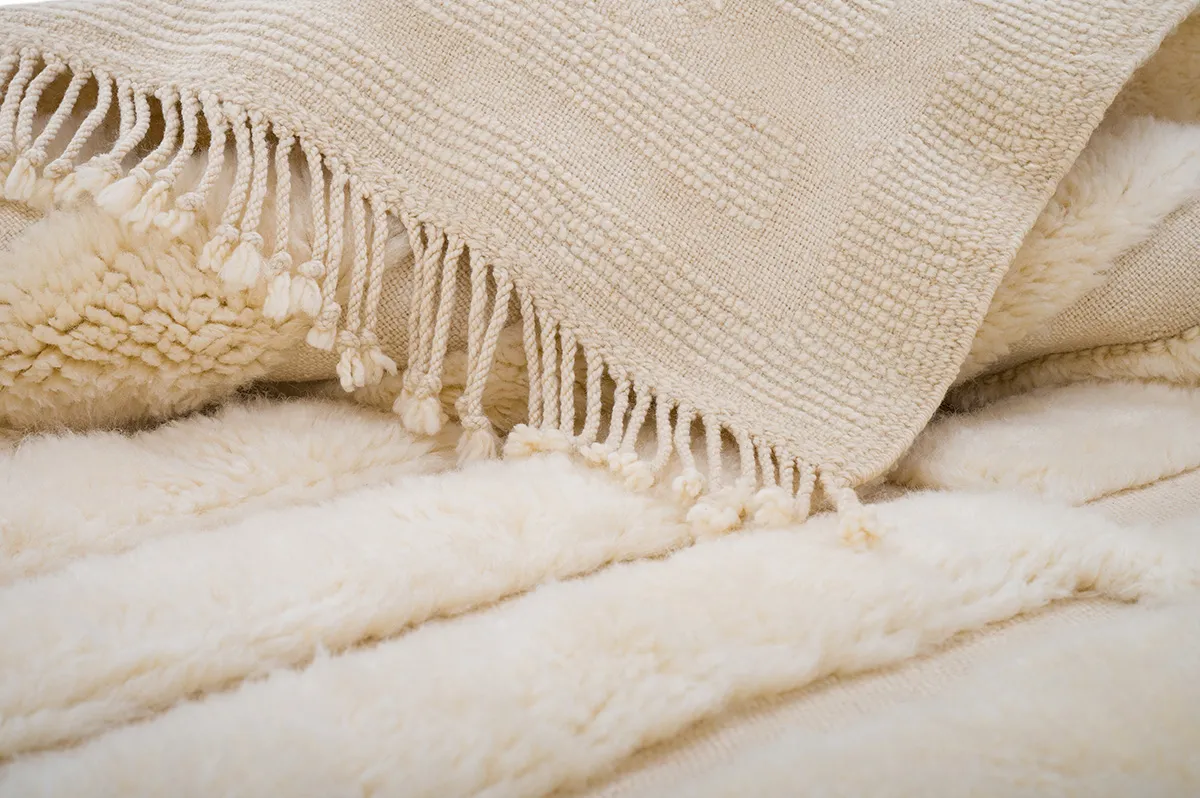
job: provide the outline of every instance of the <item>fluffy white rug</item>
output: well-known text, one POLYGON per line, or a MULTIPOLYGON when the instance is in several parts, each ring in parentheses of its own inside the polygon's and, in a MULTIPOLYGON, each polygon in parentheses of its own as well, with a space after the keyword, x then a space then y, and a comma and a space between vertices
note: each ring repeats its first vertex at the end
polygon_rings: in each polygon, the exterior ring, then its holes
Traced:
POLYGON ((879 798, 921 795, 1042 796, 1086 795, 1096 798, 1193 796, 1200 781, 1200 722, 1200 686, 1195 677, 1200 658, 1200 602, 1134 610, 1032 647, 1020 657, 992 657, 962 682, 925 700, 906 703, 830 733, 793 732, 674 787, 673 794, 710 798, 744 796, 749 784, 760 798, 800 795, 804 784, 821 786, 809 795, 879 798))
MULTIPOLYGON (((0 590, 0 744, 0 796, 541 795, 595 780, 629 755, 742 701, 905 660, 965 632, 1078 595, 1169 601, 1195 594, 1200 578, 1200 536, 1120 526, 1091 511, 1007 493, 914 493, 877 505, 890 533, 875 549, 860 552, 843 544, 829 515, 783 530, 748 529, 724 538, 697 541, 672 502, 624 489, 611 477, 556 456, 482 464, 443 474, 453 435, 431 449, 407 439, 383 413, 316 401, 249 404, 124 438, 110 433, 31 439, 3 456, 5 583, 0 590)), ((1029 721, 1013 716, 972 732, 998 746, 1022 745, 1029 721)), ((912 723, 936 736, 937 702, 912 723)), ((1159 736, 1190 733, 1165 714, 1159 736)), ((764 787, 787 783, 785 770, 763 771, 764 787)))
MULTIPOLYGON (((1121 524, 1077 505, 1200 468, 1200 391, 1151 385, 1080 386, 1032 394, 934 422, 891 478, 911 491, 884 490, 876 511, 889 533, 871 550, 846 547, 829 515, 781 529, 748 528, 717 538, 681 517, 677 503, 556 455, 451 470, 459 430, 448 426, 437 440, 415 441, 388 411, 401 385, 396 378, 354 397, 365 407, 326 398, 242 403, 133 434, 48 435, 0 444, 0 797, 313 796, 536 796, 597 786, 633 754, 747 702, 905 662, 996 623, 1076 598, 1148 604, 989 660, 952 686, 821 732, 797 728, 645 791, 645 796, 1199 795, 1200 515, 1166 528, 1121 524)), ((248 380, 332 374, 298 356, 303 326, 266 320, 264 291, 230 297, 215 276, 194 269, 202 234, 141 241, 93 206, 50 216, 0 254, 0 333, 52 353, 34 370, 18 357, 0 377, 0 421, 23 428, 141 423, 224 400, 248 380)), ((1193 113, 1162 115, 1153 103, 1110 118, 1038 220, 995 298, 961 375, 964 380, 1021 357, 1038 332, 1104 282, 1119 258, 1200 191, 1200 129, 1193 113)), ((1115 347, 1053 362, 1009 387, 1088 377, 1197 381, 1196 332, 1147 347, 1115 347)), ((502 431, 524 418, 526 360, 517 327, 504 331, 486 403, 502 431)), ((784 514, 741 494, 713 530, 784 514)), ((442 402, 448 411, 465 389, 465 354, 448 359, 442 402)))
POLYGON ((924 431, 891 476, 896 481, 914 488, 963 489, 1004 489, 1032 493, 1076 505, 1200 467, 1200 391, 1163 384, 1118 382, 1109 384, 1084 383, 1020 395, 995 402, 974 413, 949 415, 934 420, 924 431))

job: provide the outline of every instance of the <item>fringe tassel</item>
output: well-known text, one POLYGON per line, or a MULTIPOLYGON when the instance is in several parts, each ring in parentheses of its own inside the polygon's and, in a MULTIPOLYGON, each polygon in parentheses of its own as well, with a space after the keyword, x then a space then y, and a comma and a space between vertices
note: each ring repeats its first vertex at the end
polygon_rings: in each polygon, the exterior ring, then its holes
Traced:
POLYGON ((338 337, 340 354, 337 372, 343 389, 349 391, 379 382, 385 373, 396 374, 396 364, 381 351, 375 332, 375 309, 379 300, 386 236, 386 221, 381 213, 373 219, 371 249, 368 254, 367 245, 366 199, 362 194, 361 187, 351 181, 351 223, 354 242, 354 256, 350 281, 350 296, 346 329, 338 337), (368 323, 363 322, 363 303, 367 304, 368 323))
POLYGON ((423 239, 424 231, 422 226, 414 216, 404 213, 402 220, 413 255, 413 270, 410 303, 407 325, 407 340, 409 348, 408 369, 412 368, 416 365, 414 360, 419 350, 418 341, 422 331, 421 319, 422 297, 421 290, 425 283, 423 278, 426 261, 426 244, 423 239))
POLYGON ((626 412, 629 406, 629 395, 632 384, 626 375, 619 373, 615 377, 614 401, 610 416, 608 433, 604 442, 597 441, 580 447, 579 452, 586 462, 598 466, 609 464, 609 455, 616 451, 623 437, 626 412))
POLYGON ((397 373, 397 364, 383 353, 377 338, 378 310, 382 295, 383 276, 386 270, 386 257, 388 234, 388 224, 384 208, 376 204, 372 220, 372 246, 368 268, 364 323, 359 332, 360 356, 368 366, 365 384, 374 384, 381 380, 384 374, 393 375, 397 373))
POLYGON ((721 436, 721 426, 710 417, 701 417, 705 432, 706 463, 709 475, 708 493, 696 502, 687 513, 687 520, 697 528, 697 534, 702 537, 717 535, 731 530, 740 523, 744 502, 738 502, 736 486, 728 490, 724 489, 721 436))
POLYGON ((15 152, 24 152, 32 146, 34 138, 33 133, 35 112, 44 92, 55 79, 66 71, 66 64, 59 58, 51 57, 46 60, 42 69, 29 83, 19 106, 14 134, 15 152))
POLYGON ((626 486, 632 490, 646 490, 654 483, 654 473, 651 464, 639 458, 636 449, 638 439, 647 419, 652 397, 650 392, 644 388, 639 389, 635 384, 634 391, 636 396, 628 425, 625 430, 618 449, 608 456, 608 467, 621 478, 626 486))
MULTIPOLYGON (((423 378, 428 369, 434 326, 434 302, 438 289, 439 271, 438 266, 446 246, 446 237, 439 231, 427 229, 421 251, 423 257, 415 264, 413 291, 413 311, 416 325, 409 343, 410 351, 408 369, 405 376, 405 384, 410 395, 417 389, 417 385, 423 378)), ((399 413, 400 409, 394 408, 399 413)))
POLYGON ((696 466, 692 450, 692 426, 697 413, 689 407, 680 404, 678 409, 675 427, 675 447, 680 457, 682 472, 673 482, 672 488, 677 497, 686 504, 700 496, 705 486, 704 479, 696 466))
MULTIPOLYGON (((0 162, 6 163, 15 155, 15 136, 19 110, 23 104, 26 88, 30 83, 40 57, 31 51, 23 51, 19 57, 19 65, 14 76, 10 79, 3 101, 0 105, 0 162)), ((11 70, 12 57, 6 60, 7 70, 11 70)))
POLYGON ((268 172, 270 160, 268 151, 266 123, 260 113, 253 112, 248 115, 252 143, 251 174, 244 213, 240 223, 240 233, 235 247, 219 268, 219 275, 229 290, 238 291, 249 289, 258 283, 263 270, 263 236, 257 231, 261 221, 268 189, 268 172))
POLYGON ((507 320, 513 284, 506 270, 497 270, 495 274, 496 287, 491 315, 484 329, 487 297, 485 263, 472 253, 471 258, 471 276, 472 292, 468 318, 468 367, 466 385, 456 405, 464 432, 458 441, 457 452, 460 465, 469 461, 495 457, 500 443, 483 409, 483 395, 488 373, 492 366, 500 334, 507 320))
POLYGON ((541 368, 538 347, 535 315, 531 295, 526 291, 518 290, 522 324, 523 344, 526 360, 527 376, 529 392, 527 406, 527 425, 533 427, 542 426, 541 368))
POLYGON ((235 147, 235 172, 228 200, 215 234, 205 245, 200 254, 197 265, 202 270, 220 274, 240 238, 240 232, 237 226, 249 199, 253 165, 251 158, 250 130, 246 112, 238 106, 226 106, 226 111, 234 137, 235 147))
MULTIPOLYGON (((573 437, 575 420, 574 399, 574 363, 576 343, 573 336, 562 337, 557 321, 543 317, 537 321, 540 332, 541 367, 538 374, 539 387, 536 392, 541 398, 540 428, 524 424, 511 432, 505 447, 505 456, 526 455, 538 452, 567 452, 575 448, 573 437)), ((533 379, 531 375, 531 391, 533 387, 533 379)))
POLYGON ((302 144, 308 174, 310 211, 313 239, 311 245, 311 258, 297 267, 297 275, 289 281, 288 310, 289 315, 302 314, 312 319, 321 318, 323 311, 323 296, 319 285, 326 271, 324 260, 328 245, 326 217, 324 169, 320 155, 312 144, 302 144))
POLYGON ((758 525, 770 527, 784 526, 792 522, 795 503, 791 489, 792 485, 791 481, 794 471, 786 474, 788 481, 784 482, 784 474, 776 475, 776 467, 771 450, 765 446, 756 446, 756 452, 760 468, 762 488, 755 494, 750 504, 754 522, 758 525))
POLYGON ((293 260, 290 252, 291 180, 290 155, 295 142, 294 136, 284 128, 276 127, 276 140, 274 169, 275 173, 275 200, 274 207, 275 223, 274 250, 266 265, 266 275, 268 283, 268 291, 263 310, 264 316, 273 321, 281 322, 287 319, 293 312, 291 297, 293 260))
MULTIPOLYGON (((179 96, 178 119, 174 127, 170 127, 173 116, 168 118, 168 135, 164 135, 164 144, 175 139, 177 126, 182 126, 182 141, 173 158, 153 175, 153 183, 145 192, 135 207, 122 218, 135 232, 144 233, 152 226, 158 226, 158 220, 167 210, 170 195, 176 181, 197 148, 199 103, 193 95, 185 93, 179 96)), ((164 162, 169 154, 169 150, 162 153, 164 162)), ((143 163, 144 168, 149 172, 149 163, 143 163)), ((155 161, 155 168, 161 165, 155 161)))
MULTIPOLYGON (((197 214, 203 209, 209 194, 219 178, 223 168, 229 127, 229 120, 222 105, 210 95, 201 95, 200 99, 202 110, 210 133, 210 141, 205 169, 197 186, 191 191, 179 197, 173 209, 157 214, 154 220, 155 225, 166 230, 177 236, 181 235, 195 224, 197 214)), ((182 169, 182 164, 177 168, 182 169)))
POLYGON ((557 342, 558 324, 552 320, 542 319, 540 323, 540 348, 542 360, 541 378, 542 416, 542 426, 548 430, 559 427, 559 382, 558 377, 559 355, 557 342))
POLYGON ((113 182, 96 195, 96 204, 126 224, 148 223, 149 202, 143 203, 146 199, 154 173, 166 163, 175 147, 181 124, 176 95, 172 91, 158 94, 164 119, 164 133, 159 145, 139 164, 129 171, 128 175, 113 182))
POLYGON ((327 234, 327 249, 320 288, 320 310, 306 338, 309 345, 325 351, 332 351, 336 340, 336 330, 343 310, 335 298, 343 249, 345 198, 348 179, 341 163, 335 159, 329 159, 331 175, 326 222, 327 234))
POLYGON ((820 484, 825 493, 833 503, 839 516, 840 533, 844 542, 857 548, 867 548, 877 543, 881 536, 879 522, 872 508, 863 505, 847 479, 834 469, 822 466, 819 470, 820 484))
POLYGON ((352 242, 352 263, 349 275, 349 291, 345 327, 337 336, 336 347, 339 357, 337 372, 343 390, 350 392, 366 384, 366 366, 359 352, 359 340, 362 324, 362 306, 365 298, 368 267, 367 259, 366 222, 364 203, 356 180, 350 179, 347 184, 350 197, 348 208, 348 218, 352 242))
POLYGON ((411 361, 405 374, 401 393, 394 406, 406 429, 418 434, 432 435, 440 431, 445 419, 438 397, 441 390, 441 377, 455 303, 458 270, 466 245, 458 236, 434 235, 438 243, 425 248, 420 279, 413 289, 422 292, 420 308, 421 328, 418 332, 417 350, 413 350, 410 343, 411 361), (434 286, 437 282, 436 257, 443 252, 441 241, 445 241, 445 253, 442 259, 440 294, 434 307, 434 286))
POLYGON ((87 115, 59 157, 47 165, 43 171, 43 178, 56 182, 55 197, 61 204, 65 204, 65 199, 73 192, 75 160, 108 114, 114 94, 114 84, 107 74, 101 70, 95 70, 92 75, 97 83, 97 103, 87 115))
POLYGON ((585 405, 585 418, 583 428, 577 437, 576 444, 577 448, 581 450, 594 443, 601 424, 603 363, 600 358, 585 350, 586 370, 585 405))
POLYGON ((18 53, 6 53, 0 60, 0 80, 7 86, 0 100, 0 164, 12 156, 12 152, 5 149, 6 146, 11 147, 11 133, 7 133, 15 122, 16 105, 19 101, 23 87, 14 79, 19 71, 22 58, 18 53))
MULTIPOLYGON (((277 322, 299 313, 312 319, 307 341, 316 348, 339 351, 337 374, 345 390, 360 389, 396 372, 396 364, 381 351, 376 333, 388 242, 389 204, 338 162, 257 111, 224 102, 213 95, 161 88, 152 96, 127 81, 69 66, 61 57, 26 50, 0 54, 0 165, 8 167, 2 185, 6 198, 27 199, 45 187, 64 205, 90 191, 99 205, 136 231, 154 224, 177 235, 190 228, 220 185, 232 133, 234 173, 215 232, 200 254, 199 267, 217 273, 231 290, 265 289, 264 315, 277 322), (299 146, 307 171, 312 227, 311 258, 294 267, 290 236, 294 186, 291 159, 299 146), (38 174, 93 79, 96 83, 95 102, 57 156, 38 174), (170 200, 202 137, 202 122, 209 141, 204 171, 193 189, 170 200), (109 116, 115 98, 118 133, 111 147, 78 166, 76 161, 109 116), (37 112, 45 93, 66 73, 70 77, 62 96, 39 132, 37 112), (262 228, 269 194, 274 203, 272 252, 266 257, 262 228), (346 319, 336 297, 349 235, 346 319), (150 148, 146 143, 154 118, 161 118, 161 137, 150 148)), ((408 430, 430 436, 446 421, 439 400, 459 278, 469 277, 466 383, 456 405, 463 429, 457 448, 460 463, 496 456, 498 437, 484 411, 483 394, 514 299, 519 308, 529 383, 527 421, 511 430, 504 447, 505 456, 575 450, 590 463, 608 468, 632 490, 654 487, 676 456, 682 468, 670 488, 688 507, 686 516, 700 535, 724 533, 750 515, 756 524, 777 526, 809 517, 817 485, 838 511, 842 539, 858 548, 875 544, 882 532, 871 508, 863 506, 845 470, 792 456, 687 405, 674 403, 609 364, 534 301, 533 295, 454 232, 421 221, 409 211, 399 211, 414 257, 408 362, 395 410, 408 430), (606 437, 600 440, 606 369, 616 387, 606 437), (731 479, 721 458, 730 437, 738 454, 737 476, 731 479), (706 472, 696 465, 693 436, 696 419, 701 423, 706 472), (580 351, 586 370, 581 423, 576 396, 580 351), (638 455, 643 432, 655 442, 653 456, 638 455)))
POLYGON ((561 359, 559 385, 559 429, 568 440, 574 443, 576 422, 575 389, 576 379, 576 362, 578 350, 578 343, 574 333, 564 328, 560 328, 561 359))
POLYGON ((796 461, 796 468, 798 479, 798 485, 796 494, 794 514, 797 520, 807 519, 811 514, 813 507, 813 499, 816 483, 816 469, 796 461))
POLYGON ((20 106, 15 134, 15 148, 18 155, 4 182, 4 194, 9 199, 17 201, 28 201, 35 195, 38 186, 37 169, 45 161, 47 144, 53 141, 67 116, 73 108, 87 79, 86 73, 74 73, 59 105, 35 141, 32 136, 33 119, 37 103, 46 86, 66 70, 66 63, 53 59, 31 83, 26 97, 20 106))
POLYGON ((151 124, 151 113, 148 98, 144 93, 133 90, 127 83, 122 87, 119 83, 122 127, 127 126, 110 152, 95 157, 76 170, 75 186, 78 192, 98 197, 106 188, 122 176, 122 162, 146 136, 151 124), (128 108, 132 98, 132 113, 128 108))
POLYGON ((117 80, 119 119, 119 127, 118 140, 127 136, 135 122, 135 112, 134 89, 128 81, 117 80))
POLYGON ((674 442, 675 438, 671 423, 672 407, 661 397, 656 397, 655 401, 656 449, 655 458, 650 465, 651 484, 654 484, 666 469, 674 450, 674 442))

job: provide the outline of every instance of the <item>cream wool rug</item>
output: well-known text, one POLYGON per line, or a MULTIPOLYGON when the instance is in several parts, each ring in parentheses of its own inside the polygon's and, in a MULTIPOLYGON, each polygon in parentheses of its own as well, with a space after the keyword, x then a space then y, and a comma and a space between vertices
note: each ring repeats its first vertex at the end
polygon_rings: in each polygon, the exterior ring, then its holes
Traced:
MULTIPOLYGON (((237 406, 128 437, 101 434, 31 439, 4 455, 4 554, 10 566, 0 593, 0 735, 0 795, 498 795, 531 796, 602 783, 630 755, 742 702, 905 661, 972 630, 1079 595, 1162 604, 1147 634, 1194 640, 1197 616, 1188 603, 1200 585, 1198 507, 1165 528, 1111 521, 1099 512, 1005 492, 912 493, 875 505, 893 531, 876 549, 846 548, 830 514, 798 526, 698 541, 669 498, 625 490, 609 477, 555 455, 442 472, 453 437, 433 450, 414 443, 374 411, 317 400, 237 406), (52 514, 39 512, 51 472, 73 463, 52 514), (376 446, 347 453, 338 443, 374 432, 376 446), (282 437, 297 454, 269 457, 282 437), (119 476, 108 465, 125 457, 119 476)), ((1139 719, 1150 738, 1127 755, 1125 784, 1149 790, 1169 766, 1174 784, 1200 787, 1188 770, 1190 671, 1154 669, 1163 698, 1110 704, 1120 717, 1139 719)), ((1073 790, 1095 774, 1074 769, 1088 759, 1030 760, 1025 715, 989 716, 1011 699, 961 687, 975 702, 959 740, 988 739, 999 766, 976 769, 981 784, 1049 772, 1073 790)), ((1053 692, 1064 713, 1100 700, 1146 666, 1131 653, 1074 685, 1075 694, 1054 693, 1060 650, 1031 648, 1047 668, 997 663, 994 668, 1025 667, 1005 689, 1053 692)), ((928 770, 868 754, 891 750, 879 739, 926 723, 935 729, 946 710, 934 699, 877 719, 870 747, 845 747, 861 777, 900 767, 909 785, 946 770, 930 747, 928 770)), ((1062 434, 1047 472, 1112 469, 1087 455, 1085 434, 1062 434)), ((764 790, 793 778, 779 757, 766 769, 726 758, 711 789, 762 773, 764 790)), ((1142 426, 1150 434, 1156 421, 1200 429, 1195 403, 1180 402, 1177 416, 1145 413, 1142 426)), ((1066 392, 1041 398, 1044 413, 1069 413, 1077 402, 1066 392)), ((842 782, 832 767, 827 782, 802 781, 810 795, 842 782)), ((1096 403, 1119 403, 1129 395, 1096 386, 1096 403)), ((1165 666, 1180 669, 1194 654, 1177 645, 1165 666)))
MULTIPOLYGON (((1190 330, 1200 319, 1186 279, 1200 184, 1200 136, 1187 59, 1190 22, 1132 80, 1032 224, 975 337, 951 401, 977 411, 937 416, 882 484, 861 489, 885 533, 870 549, 847 546, 834 514, 807 512, 855 502, 802 467, 790 491, 732 491, 702 519, 674 494, 697 474, 785 474, 769 447, 680 425, 680 413, 581 361, 576 385, 545 352, 578 344, 516 298, 522 324, 470 320, 493 296, 475 258, 422 309, 414 285, 456 265, 382 242, 379 204, 338 212, 371 223, 372 239, 347 238, 341 260, 305 233, 319 224, 294 201, 282 236, 263 177, 286 173, 305 198, 309 171, 279 169, 289 138, 231 105, 205 104, 206 118, 235 121, 193 226, 150 237, 128 214, 167 194, 127 195, 128 177, 68 212, 50 206, 69 186, 8 163, 5 192, 50 212, 42 222, 0 244, 0 334, 40 352, 35 366, 10 356, 0 366, 23 376, 0 388, 0 415, 8 425, 50 433, 2 438, 0 490, 0 796, 128 796, 961 795, 1197 795, 1200 646, 1200 403, 1190 330), (249 402, 235 397, 249 380, 337 376, 339 361, 372 354, 341 341, 331 361, 296 358, 309 324, 268 310, 275 287, 325 277, 319 310, 361 302, 368 265, 381 310, 412 307, 446 335, 434 416, 463 415, 431 436, 408 433, 390 410, 412 381, 384 374, 346 401, 336 383, 282 387, 249 402), (611 430, 589 468, 562 453, 472 464, 473 441, 566 408, 585 410, 587 435, 611 430), (238 185, 275 252, 263 265, 271 284, 232 288, 242 256, 199 269, 228 231, 224 199, 238 185), (1009 394, 1081 378, 1144 378, 1137 384, 1086 384, 1009 394), (1112 311, 1131 284, 1142 320, 1112 311), (54 427, 131 426, 69 435, 54 427)), ((34 53, 12 59, 0 120, 29 160, 37 92, 84 82, 34 53)), ((121 139, 156 114, 129 85, 116 83, 121 139)), ((507 454, 537 454, 547 439, 519 426, 507 454)), ((205 159, 171 161, 171 180, 204 180, 205 159)), ((176 119, 185 157, 196 110, 183 96, 176 119)), ((21 202, 4 204, 5 230, 33 220, 21 202)), ((1172 12, 1164 6, 1138 35, 1152 40, 1172 12)), ((1001 22, 1032 7, 1015 3, 990 9, 1001 22)), ((168 152, 142 147, 130 159, 161 162, 168 152)), ((429 333, 395 329, 401 350, 429 333)), ((319 339, 338 319, 316 318, 319 339)), ((350 178, 329 160, 332 184, 350 178)))

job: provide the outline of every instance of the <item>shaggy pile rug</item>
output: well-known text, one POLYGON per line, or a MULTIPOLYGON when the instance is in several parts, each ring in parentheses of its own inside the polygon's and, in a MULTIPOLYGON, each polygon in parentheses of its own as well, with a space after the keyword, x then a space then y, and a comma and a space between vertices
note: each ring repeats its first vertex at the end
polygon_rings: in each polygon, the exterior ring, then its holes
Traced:
POLYGON ((795 526, 700 540, 670 498, 632 490, 559 454, 451 469, 453 430, 440 442, 417 442, 385 413, 327 399, 253 400, 135 434, 98 433, 27 438, 1 459, 3 568, 0 576, 0 796, 290 795, 538 796, 569 789, 612 795, 638 790, 620 770, 636 752, 765 698, 905 662, 978 629, 1071 599, 1152 604, 1134 611, 1106 612, 1072 632, 1037 636, 1005 656, 987 655, 959 683, 824 733, 792 723, 766 742, 705 757, 648 783, 648 794, 908 795, 934 793, 950 772, 989 795, 1010 795, 1002 785, 1028 784, 1028 794, 1183 795, 1200 788, 1193 752, 1200 737, 1200 691, 1192 677, 1200 650, 1200 502, 1159 526, 1102 511, 1113 488, 1155 483, 1200 465, 1194 442, 1163 452, 1153 436, 1200 428, 1200 398, 1187 389, 1087 385, 996 404, 987 413, 949 418, 928 431, 899 476, 913 484, 952 486, 954 491, 883 489, 874 506, 892 532, 870 551, 845 547, 831 512, 795 526), (1144 439, 1141 459, 1096 459, 1084 424, 1096 411, 1118 423, 1115 446, 1144 439), (1023 451, 1011 464, 989 454, 1006 445, 1023 451), (1058 431, 1052 440, 1031 433, 1040 422, 1058 431), (1102 509, 1070 506, 1099 498, 1102 509))
MULTIPOLYGON (((915 12, 860 0, 822 3, 677 4, 680 28, 778 18, 819 29, 869 6, 885 22, 850 50, 820 50, 837 65, 888 58, 886 89, 919 72, 941 126, 878 143, 899 159, 964 140, 987 157, 966 159, 950 203, 900 207, 866 160, 861 191, 843 169, 812 184, 868 221, 836 240, 873 264, 869 289, 953 229, 979 234, 940 274, 979 271, 963 302, 918 301, 921 317, 955 329, 889 359, 867 345, 844 433, 890 441, 858 464, 829 459, 841 443, 773 428, 786 414, 732 399, 728 418, 699 400, 772 386, 801 394, 837 377, 818 359, 776 357, 785 379, 756 368, 773 336, 837 335, 828 319, 875 334, 904 322, 907 305, 857 305, 849 288, 794 319, 684 301, 667 326, 694 316, 744 349, 738 370, 684 367, 694 408, 610 357, 640 346, 672 361, 682 349, 651 328, 591 339, 529 288, 548 267, 392 200, 275 115, 174 89, 150 97, 126 75, 64 61, 50 45, 1 54, 0 149, 0 527, 0 798, 587 796, 1196 796, 1200 787, 1200 281, 1191 265, 1200 254, 1200 16, 1187 20, 1137 72, 1101 121, 1101 107, 1191 2, 1148 3, 1135 38, 1121 24, 1138 4, 979 3, 961 13, 991 21, 941 93, 920 61, 901 57, 884 31, 925 44, 915 12), (1070 62, 1065 72, 1043 58, 1016 81, 998 81, 975 60, 1037 60, 1041 47, 1070 62), (1002 110, 983 136, 964 121, 965 98, 1002 110), (886 434, 875 410, 896 410, 908 437, 886 434), (1037 133, 1059 123, 1078 129, 1057 146, 1037 133), (971 189, 1017 178, 1011 197, 971 189), (727 325, 753 315, 762 341, 727 325), (918 404, 899 385, 926 379, 918 404), (996 142, 1029 142, 1017 158, 996 142)), ((297 9, 255 4, 257 22, 224 17, 208 40, 180 33, 210 23, 197 4, 116 1, 13 14, 0 42, 44 40, 61 22, 96 55, 124 49, 110 24, 149 7, 174 44, 255 53, 297 9)), ((559 40, 519 3, 365 4, 364 11, 405 22, 426 9, 420 41, 466 8, 492 8, 474 28, 586 49, 619 80, 632 68, 678 71, 676 61, 612 55, 593 39, 559 40)), ((688 211, 671 234, 753 273, 752 241, 688 211)), ((583 250, 549 249, 554 270, 616 247, 640 199, 621 190, 616 225, 567 231, 583 250)), ((461 63, 438 36, 434 46, 359 61, 374 76, 408 63, 440 74, 461 63)), ((899 174, 904 196, 920 197, 941 160, 923 155, 899 174)), ((614 147, 569 136, 553 146, 573 163, 614 147)), ((600 23, 594 8, 547 0, 560 22, 600 23)), ((788 102, 825 104, 774 73, 757 67, 788 102)), ((772 226, 810 260, 821 254, 793 225, 772 226)), ((658 314, 664 300, 631 284, 632 304, 658 314)), ((436 148, 464 164, 479 153, 459 140, 436 148)), ((717 129, 722 158, 756 157, 717 129)), ((616 22, 611 42, 647 44, 616 22)), ((481 62, 509 68, 492 39, 481 62)), ((544 74, 531 97, 563 90, 544 74)), ((595 112, 554 100, 547 113, 595 112)), ((619 311, 602 290, 593 315, 619 311)), ((743 113, 713 117, 742 131, 743 113)), ((461 208, 492 198, 472 189, 461 208)))

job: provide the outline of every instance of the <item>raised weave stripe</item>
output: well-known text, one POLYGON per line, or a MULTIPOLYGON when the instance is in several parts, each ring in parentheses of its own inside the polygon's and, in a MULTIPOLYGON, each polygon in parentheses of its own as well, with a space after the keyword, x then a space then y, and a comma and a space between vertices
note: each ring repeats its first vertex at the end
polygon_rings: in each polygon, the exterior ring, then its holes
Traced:
POLYGON ((494 0, 487 2, 420 3, 421 7, 450 24, 459 24, 509 58, 522 58, 527 66, 560 92, 564 101, 585 104, 617 137, 634 142, 667 170, 678 170, 684 181, 732 215, 753 226, 760 226, 775 196, 798 163, 797 145, 770 128, 770 123, 694 80, 664 61, 660 52, 585 8, 561 4, 532 11, 525 3, 494 0), (636 109, 651 103, 661 109, 661 116, 640 117, 636 109))
MULTIPOLYGON (((376 127, 376 135, 403 140, 406 147, 424 154, 437 173, 481 191, 499 190, 498 197, 537 234, 555 235, 566 241, 570 254, 596 268, 575 276, 593 278, 592 289, 626 302, 646 298, 624 269, 613 269, 607 254, 620 251, 616 265, 642 263, 638 272, 656 284, 648 290, 665 300, 682 285, 687 285, 691 299, 684 307, 666 302, 654 305, 633 337, 665 343, 692 358, 696 368, 709 368, 716 356, 732 371, 723 378, 740 382, 767 406, 785 413, 796 386, 770 368, 771 353, 787 346, 791 334, 744 310, 744 303, 704 281, 702 274, 680 272, 677 257, 662 243, 613 208, 608 215, 580 211, 603 203, 593 192, 579 193, 583 185, 547 154, 526 141, 524 152, 517 144, 520 137, 469 109, 398 66, 387 72, 389 61, 381 52, 368 51, 361 91, 377 98, 393 122, 412 120, 413 128, 388 127, 364 113, 363 124, 376 127), (547 176, 539 199, 524 192, 506 193, 516 176, 533 172, 547 176), (441 125, 419 111, 430 106, 445 110, 456 123, 441 125), (476 158, 454 158, 454 154, 486 150, 491 169, 485 169, 476 158), (746 335, 730 342, 721 331, 731 325, 746 327, 746 335), (408 82, 397 83, 397 73, 408 82)), ((313 96, 339 97, 338 89, 321 85, 302 72, 295 51, 313 47, 309 40, 275 23, 255 38, 242 31, 254 30, 252 23, 217 20, 206 25, 201 19, 172 15, 155 44, 176 58, 201 29, 211 32, 214 51, 231 55, 268 46, 279 57, 258 62, 262 75, 278 74, 277 80, 298 79, 313 96)), ((79 19, 92 20, 99 31, 116 29, 116 18, 103 7, 84 6, 79 19)), ((834 397, 822 397, 815 411, 824 423, 839 409, 834 397)), ((343 69, 351 63, 343 46, 325 49, 326 59, 343 69)), ((550 298, 541 302, 552 318, 565 313, 550 298)), ((298 22, 269 8, 262 13, 266 19, 298 22)), ((309 124, 285 118, 290 129, 310 132, 309 124)), ((719 419, 733 416, 724 407, 713 411, 719 419)), ((647 379, 635 363, 627 371, 647 379)), ((342 156, 352 165, 358 159, 342 156)))
MULTIPOLYGON (((234 275, 256 275, 254 224, 261 213, 265 131, 285 130, 325 161, 321 179, 352 186, 346 251, 352 254, 357 307, 374 279, 364 220, 388 211, 419 234, 432 292, 439 274, 453 274, 462 251, 506 278, 541 325, 526 336, 546 375, 560 374, 554 332, 631 387, 626 402, 643 424, 649 394, 712 431, 730 433, 742 451, 739 476, 712 474, 712 483, 729 487, 753 479, 753 449, 818 479, 847 504, 846 488, 880 473, 904 450, 950 384, 996 283, 1028 226, 1130 72, 1194 3, 1190 0, 1044 3, 1039 0, 945 3, 922 0, 881 4, 858 0, 802 4, 812 24, 776 3, 740 0, 708 16, 546 2, 266 2, 262 0, 102 0, 4 12, 0 45, 71 57, 72 69, 104 67, 139 100, 162 88, 206 94, 205 113, 231 114, 239 143, 237 187, 210 260, 234 275)), ((349 382, 384 364, 353 313, 337 337, 349 382)), ((411 380, 410 416, 424 425, 441 345, 427 343, 422 356, 434 366, 411 380)), ((549 419, 565 392, 547 377, 537 397, 549 419)), ((121 128, 138 132, 127 90, 121 89, 121 128)), ((437 330, 447 314, 431 292, 427 314, 437 330)), ((19 100, 32 73, 25 58, 12 96, 19 100)), ((127 182, 117 205, 140 199, 127 182)), ((637 433, 617 427, 608 438, 617 443, 637 433)), ((333 340, 328 318, 319 341, 333 340)))
POLYGON ((848 54, 853 55, 864 41, 880 32, 895 0, 772 0, 780 7, 809 26, 830 44, 848 54))

